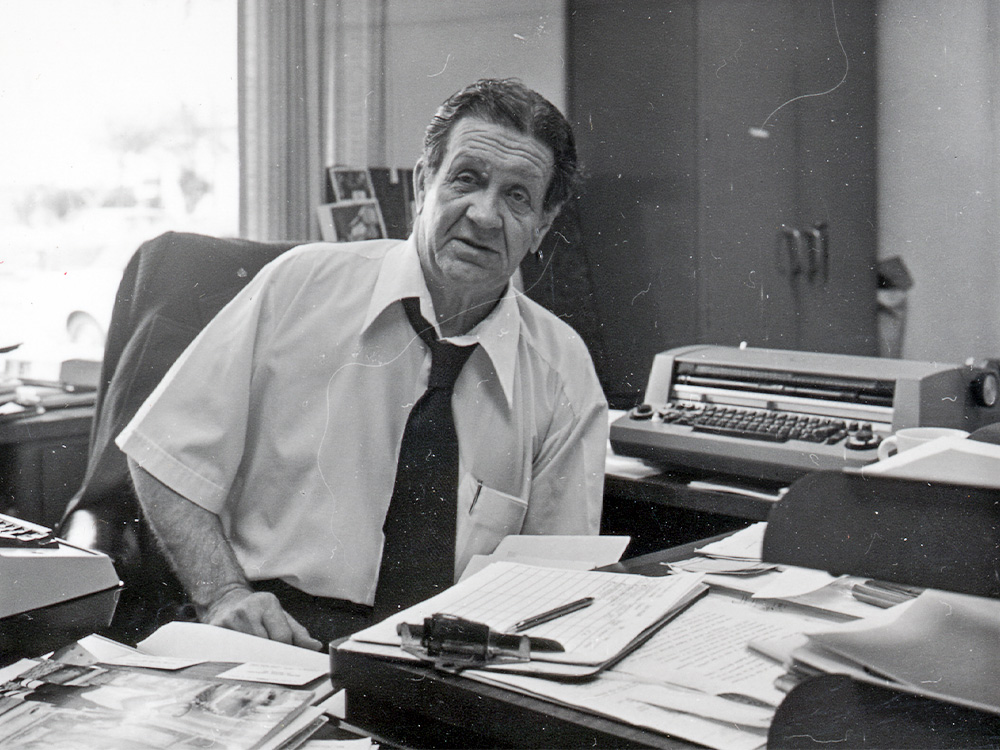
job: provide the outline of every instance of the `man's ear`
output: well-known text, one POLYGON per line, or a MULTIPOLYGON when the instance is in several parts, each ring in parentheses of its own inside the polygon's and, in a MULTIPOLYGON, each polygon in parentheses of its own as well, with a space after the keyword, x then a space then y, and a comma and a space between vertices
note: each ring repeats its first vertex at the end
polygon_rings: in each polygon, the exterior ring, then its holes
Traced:
POLYGON ((426 189, 426 182, 428 178, 427 168, 422 155, 416 162, 413 173, 413 191, 416 213, 420 212, 425 195, 426 189))
POLYGON ((542 222, 538 228, 536 228, 533 246, 530 253, 534 254, 537 253, 544 238, 562 209, 562 203, 550 209, 543 212, 543 218, 542 222))

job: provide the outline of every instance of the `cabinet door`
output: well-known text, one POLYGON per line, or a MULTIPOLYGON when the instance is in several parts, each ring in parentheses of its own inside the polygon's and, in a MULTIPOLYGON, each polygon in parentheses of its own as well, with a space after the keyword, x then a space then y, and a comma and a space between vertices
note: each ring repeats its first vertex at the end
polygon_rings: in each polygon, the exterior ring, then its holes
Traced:
POLYGON ((797 167, 798 191, 798 228, 807 238, 803 273, 797 280, 801 302, 801 339, 797 348, 877 356, 876 309, 876 105, 876 38, 874 4, 867 0, 837 0, 835 5, 823 0, 796 3, 799 44, 799 90, 807 95, 794 102, 798 127, 797 167))
POLYGON ((587 177, 578 209, 580 246, 571 251, 586 253, 597 298, 599 320, 607 356, 600 374, 613 405, 632 405, 646 384, 654 354, 671 347, 694 342, 698 335, 696 288, 696 228, 695 41, 697 3, 692 0, 630 0, 621 3, 604 0, 570 0, 567 7, 569 110, 587 177))
POLYGON ((792 280, 795 270, 781 233, 781 226, 793 227, 797 221, 795 167, 796 143, 794 112, 785 110, 768 119, 770 113, 794 95, 796 61, 794 3, 790 0, 712 0, 698 4, 698 164, 699 296, 702 341, 731 345, 744 341, 753 346, 793 348, 798 344, 799 303, 792 280))
POLYGON ((580 251, 586 256, 597 293, 598 315, 607 356, 600 375, 616 405, 634 398, 645 386, 654 354, 671 347, 699 342, 874 354, 875 161, 874 6, 866 0, 753 0, 572 0, 567 4, 569 105, 579 149, 590 178, 578 206, 580 251), (821 279, 818 263, 823 248, 830 252, 827 275, 821 279), (837 33, 850 63, 849 77, 839 85, 846 68, 837 33), (823 230, 823 245, 811 236, 818 224, 823 230))
POLYGON ((699 129, 699 297, 704 342, 871 354, 876 353, 875 318, 874 10, 866 0, 846 0, 833 5, 827 0, 713 0, 699 4, 698 59, 699 129))

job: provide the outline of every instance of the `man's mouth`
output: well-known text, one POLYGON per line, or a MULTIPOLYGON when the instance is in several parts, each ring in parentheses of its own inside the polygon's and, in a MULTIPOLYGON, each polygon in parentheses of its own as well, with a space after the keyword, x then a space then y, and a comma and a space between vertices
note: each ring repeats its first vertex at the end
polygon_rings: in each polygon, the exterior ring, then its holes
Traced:
POLYGON ((498 252, 489 246, 465 237, 456 237, 458 241, 475 250, 483 252, 495 253, 498 252))

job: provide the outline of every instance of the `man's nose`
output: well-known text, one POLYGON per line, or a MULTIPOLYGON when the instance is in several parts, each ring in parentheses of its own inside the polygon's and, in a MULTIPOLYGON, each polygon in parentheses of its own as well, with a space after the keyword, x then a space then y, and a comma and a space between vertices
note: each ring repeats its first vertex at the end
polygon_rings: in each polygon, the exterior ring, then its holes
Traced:
POLYGON ((470 196, 470 204, 466 212, 468 217, 478 225, 484 228, 494 229, 502 227, 502 218, 500 200, 500 196, 492 190, 480 190, 470 196))

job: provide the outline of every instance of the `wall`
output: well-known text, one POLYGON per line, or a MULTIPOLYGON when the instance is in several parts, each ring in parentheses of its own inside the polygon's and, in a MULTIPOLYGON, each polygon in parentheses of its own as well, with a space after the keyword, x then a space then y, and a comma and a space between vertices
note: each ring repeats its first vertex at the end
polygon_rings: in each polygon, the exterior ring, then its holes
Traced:
MULTIPOLYGON (((902 355, 914 359, 961 361, 970 356, 1000 356, 1000 259, 998 255, 1000 188, 998 178, 1000 131, 1000 68, 998 64, 1000 4, 993 0, 879 0, 879 167, 878 256, 902 256, 913 277, 902 355)), ((518 76, 566 110, 565 11, 561 0, 466 0, 460 4, 420 0, 387 0, 385 7, 385 164, 411 165, 419 154, 423 125, 444 97, 479 76, 518 76)))
POLYGON ((970 356, 1000 356, 1000 216, 1000 184, 997 177, 1000 116, 998 54, 1000 8, 994 0, 881 0, 879 26, 879 247, 880 257, 902 256, 916 282, 909 295, 903 357, 960 362, 970 356))
POLYGON ((385 7, 385 65, 386 165, 401 167, 412 167, 421 150, 424 127, 438 106, 445 98, 473 80, 484 77, 518 77, 565 112, 565 26, 563 0, 464 0, 460 3, 431 0, 388 0, 385 7))

